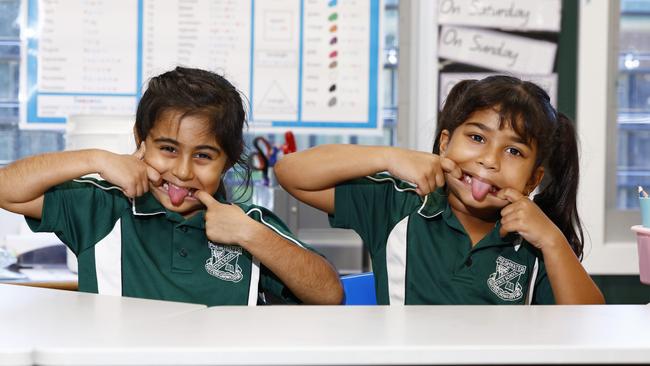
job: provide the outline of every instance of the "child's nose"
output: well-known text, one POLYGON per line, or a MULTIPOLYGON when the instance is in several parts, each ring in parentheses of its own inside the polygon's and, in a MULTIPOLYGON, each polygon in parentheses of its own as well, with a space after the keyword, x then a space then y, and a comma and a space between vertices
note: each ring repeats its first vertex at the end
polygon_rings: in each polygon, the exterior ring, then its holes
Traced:
POLYGON ((498 155, 498 151, 495 149, 487 149, 484 154, 479 157, 478 163, 487 169, 498 170, 500 165, 498 155))
POLYGON ((191 158, 180 158, 182 159, 177 159, 172 170, 172 172, 178 179, 183 180, 191 180, 194 176, 191 162, 191 158))

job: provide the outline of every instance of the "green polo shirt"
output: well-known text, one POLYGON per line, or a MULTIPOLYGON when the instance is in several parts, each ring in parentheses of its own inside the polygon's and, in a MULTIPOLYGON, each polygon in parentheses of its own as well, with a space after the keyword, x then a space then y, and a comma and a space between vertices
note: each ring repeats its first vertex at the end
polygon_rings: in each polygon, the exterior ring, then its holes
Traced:
MULTIPOLYGON (((38 232, 54 232, 78 257, 79 290, 87 292, 214 305, 256 305, 272 298, 276 302, 298 303, 297 299, 276 276, 248 252, 239 246, 215 244, 208 241, 205 232, 204 210, 187 219, 177 213, 167 210, 149 193, 132 200, 125 197, 119 188, 104 181, 82 178, 53 187, 45 195, 41 220, 26 218, 31 230, 38 232)), ((264 208, 252 205, 239 205, 247 215, 268 227, 294 244, 310 249, 294 237, 280 219, 264 208)))
POLYGON ((351 181, 338 185, 335 190, 335 213, 329 218, 333 227, 354 229, 362 238, 370 253, 375 279, 378 304, 553 304, 554 300, 540 251, 525 241, 517 234, 510 234, 503 238, 499 236, 500 221, 496 224, 494 229, 472 248, 470 238, 450 208, 445 192, 441 189, 428 195, 423 199, 415 193, 413 186, 384 174, 380 174, 351 181))

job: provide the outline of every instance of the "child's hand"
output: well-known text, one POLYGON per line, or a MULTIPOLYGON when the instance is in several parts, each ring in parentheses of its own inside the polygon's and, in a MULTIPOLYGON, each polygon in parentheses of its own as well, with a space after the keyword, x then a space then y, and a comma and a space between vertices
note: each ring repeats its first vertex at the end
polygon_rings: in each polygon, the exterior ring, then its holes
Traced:
POLYGON ((566 240, 563 234, 559 229, 535 203, 521 193, 511 188, 505 188, 497 192, 497 197, 512 202, 501 210, 501 228, 500 235, 503 236, 510 232, 517 232, 527 241, 536 247, 542 250, 557 243, 565 242, 566 240))
POLYGON ((194 195, 207 209, 205 216, 206 237, 213 242, 232 245, 235 244, 239 245, 246 240, 246 234, 251 233, 251 222, 256 222, 245 214, 242 209, 235 205, 222 203, 213 198, 210 194, 204 191, 197 191, 194 195))
POLYGON ((390 174, 406 181, 413 183, 417 186, 416 191, 418 195, 423 196, 428 194, 445 185, 445 174, 449 174, 457 179, 461 179, 462 173, 459 167, 451 160, 435 154, 396 148, 391 150, 388 156, 388 170, 390 174))
POLYGON ((98 172, 103 179, 122 188, 125 195, 130 198, 141 196, 149 190, 149 184, 150 180, 154 184, 160 182, 161 178, 158 172, 144 162, 145 145, 143 142, 137 151, 131 155, 121 155, 108 152, 104 152, 100 161, 100 168, 98 172))

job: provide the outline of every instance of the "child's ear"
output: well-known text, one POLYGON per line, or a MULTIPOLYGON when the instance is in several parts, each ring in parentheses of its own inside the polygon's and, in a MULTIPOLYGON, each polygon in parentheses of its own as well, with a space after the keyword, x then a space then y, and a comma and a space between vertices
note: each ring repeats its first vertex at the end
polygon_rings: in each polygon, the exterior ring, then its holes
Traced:
POLYGON ((540 166, 535 169, 535 170, 531 176, 531 177, 526 185, 524 192, 527 195, 535 189, 541 182, 543 178, 544 174, 544 166, 540 166))
POLYGON ((450 139, 450 135, 449 130, 445 129, 441 131, 439 141, 439 155, 441 156, 445 156, 448 145, 450 139))

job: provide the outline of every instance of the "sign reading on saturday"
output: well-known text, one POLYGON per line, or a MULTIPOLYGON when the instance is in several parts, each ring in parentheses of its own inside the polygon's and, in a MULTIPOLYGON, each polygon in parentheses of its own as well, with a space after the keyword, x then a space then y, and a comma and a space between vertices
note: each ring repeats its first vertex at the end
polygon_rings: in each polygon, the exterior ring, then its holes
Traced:
POLYGON ((528 31, 532 30, 539 31, 547 31, 560 32, 561 0, 513 0, 509 1, 499 0, 439 0, 438 17, 439 24, 452 25, 460 25, 480 27, 487 27, 528 31))
POLYGON ((521 74, 548 74, 552 72, 557 48, 556 44, 508 34, 499 32, 469 28, 449 26, 443 26, 440 33, 438 52, 440 57, 459 62, 486 68, 521 74))

